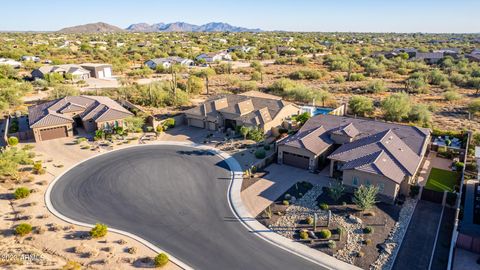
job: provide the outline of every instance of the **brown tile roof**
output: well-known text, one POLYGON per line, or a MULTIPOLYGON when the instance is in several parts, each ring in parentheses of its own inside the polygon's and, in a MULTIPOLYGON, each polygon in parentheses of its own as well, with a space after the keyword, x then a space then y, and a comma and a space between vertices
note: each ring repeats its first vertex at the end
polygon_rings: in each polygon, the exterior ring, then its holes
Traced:
POLYGON ((71 112, 78 112, 81 119, 84 120, 89 120, 91 119, 97 122, 107 121, 125 118, 133 114, 108 97, 98 96, 68 96, 61 99, 55 100, 29 107, 29 124, 31 128, 45 127, 64 124, 73 123, 73 118, 63 114, 71 112))
POLYGON ((209 118, 210 119, 214 119, 218 116, 223 115, 230 119, 240 120, 240 121, 254 125, 262 124, 270 122, 275 118, 282 108, 292 103, 281 100, 268 98, 229 94, 225 94, 214 97, 200 105, 185 111, 186 114, 209 118))

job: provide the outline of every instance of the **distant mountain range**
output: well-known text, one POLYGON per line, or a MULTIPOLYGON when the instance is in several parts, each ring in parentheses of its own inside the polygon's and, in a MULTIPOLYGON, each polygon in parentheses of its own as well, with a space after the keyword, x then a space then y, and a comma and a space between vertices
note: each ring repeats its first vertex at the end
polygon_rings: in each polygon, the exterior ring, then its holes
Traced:
POLYGON ((230 25, 230 24, 219 22, 213 22, 201 25, 195 25, 182 22, 167 23, 169 24, 161 23, 151 24, 143 23, 131 24, 128 28, 124 29, 102 22, 94 23, 64 28, 58 31, 64 33, 94 33, 117 32, 122 32, 126 31, 131 32, 261 32, 261 29, 252 29, 230 25))

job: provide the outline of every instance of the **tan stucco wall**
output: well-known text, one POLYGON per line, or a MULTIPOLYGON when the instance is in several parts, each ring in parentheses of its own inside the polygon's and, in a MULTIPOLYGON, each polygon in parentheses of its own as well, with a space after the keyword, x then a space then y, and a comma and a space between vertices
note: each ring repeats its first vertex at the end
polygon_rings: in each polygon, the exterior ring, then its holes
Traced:
POLYGON ((351 188, 357 188, 361 185, 367 185, 369 180, 370 185, 381 186, 379 185, 383 183, 384 186, 382 191, 379 190, 379 195, 378 199, 387 202, 392 203, 398 194, 400 187, 398 184, 387 178, 382 176, 365 172, 354 170, 344 170, 343 173, 343 184, 351 188), (358 185, 353 185, 354 177, 357 177, 358 181, 358 185))
POLYGON ((284 120, 289 117, 300 113, 300 110, 298 106, 292 104, 288 104, 279 111, 275 118, 271 121, 265 124, 264 123, 263 129, 265 133, 266 133, 270 132, 272 128, 276 127, 281 126, 284 120))
POLYGON ((283 152, 286 152, 295 154, 309 157, 310 158, 309 163, 309 171, 313 171, 317 169, 318 161, 318 156, 316 156, 311 152, 305 149, 301 148, 297 148, 285 145, 279 145, 278 148, 277 159, 277 163, 279 164, 283 164, 283 152))

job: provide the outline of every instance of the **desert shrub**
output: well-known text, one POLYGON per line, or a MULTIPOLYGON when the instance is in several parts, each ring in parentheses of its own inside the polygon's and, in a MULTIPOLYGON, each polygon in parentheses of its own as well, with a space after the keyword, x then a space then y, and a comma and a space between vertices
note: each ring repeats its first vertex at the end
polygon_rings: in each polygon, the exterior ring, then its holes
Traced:
POLYGON ((332 240, 329 240, 327 244, 330 249, 332 249, 336 248, 336 242, 332 240))
POLYGON ((14 192, 14 198, 17 199, 22 199, 28 197, 30 194, 30 190, 28 188, 24 187, 18 187, 14 192))
POLYGON ((264 149, 259 149, 255 151, 255 157, 258 159, 262 159, 266 157, 266 153, 264 149))
POLYGON ((328 204, 324 203, 320 203, 319 206, 320 209, 323 210, 328 210, 329 208, 328 204))
POLYGON ((386 119, 392 121, 396 121, 398 122, 405 118, 407 118, 409 113, 411 109, 411 102, 410 98, 407 94, 403 93, 395 93, 382 101, 382 109, 384 113, 386 119))
POLYGON ((352 200, 357 206, 357 207, 363 211, 369 209, 374 206, 377 201, 376 200, 376 196, 378 192, 379 188, 378 187, 373 185, 367 186, 361 185, 360 187, 355 190, 353 199, 352 200))
POLYGON ((363 230, 364 233, 368 234, 373 233, 374 229, 370 226, 366 226, 363 230))
POLYGON ((289 59, 287 58, 277 58, 276 60, 275 58, 274 64, 279 65, 284 65, 288 63, 289 61, 289 59))
POLYGON ((167 128, 171 128, 175 127, 175 119, 173 118, 167 118, 163 123, 163 125, 167 127, 167 128))
POLYGON ((388 89, 384 81, 382 80, 374 80, 370 82, 369 82, 365 89, 367 92, 372 93, 382 93, 387 91, 388 89))
POLYGON ((365 76, 363 74, 359 73, 352 73, 348 79, 350 81, 361 81, 365 80, 365 76))
POLYGON ((431 125, 432 119, 432 112, 431 112, 429 107, 425 104, 415 104, 411 109, 411 110, 408 114, 408 119, 413 122, 417 123, 424 127, 428 127, 431 125))
POLYGON ((465 164, 462 162, 455 162, 455 166, 457 171, 462 171, 463 167, 464 169, 465 164))
POLYGON ((77 138, 75 141, 76 144, 79 144, 83 142, 86 142, 88 139, 84 137, 79 137, 81 138, 77 138))
POLYGON ((45 169, 44 169, 41 161, 38 161, 33 164, 33 171, 36 175, 37 174, 41 175, 45 173, 45 169))
POLYGON ((251 80, 254 81, 260 81, 262 76, 260 72, 256 71, 254 71, 251 75, 251 80))
POLYGON ((28 234, 32 231, 32 226, 30 224, 24 223, 20 223, 15 229, 15 234, 20 236, 24 236, 28 234))
POLYGON ((305 240, 309 238, 308 233, 306 231, 302 231, 299 233, 300 239, 301 239, 305 240))
POLYGON ((370 98, 364 96, 354 95, 349 101, 349 107, 353 114, 356 114, 361 116, 365 116, 372 113, 374 111, 374 107, 373 100, 370 98))
POLYGON ((290 73, 289 78, 295 80, 314 80, 319 79, 324 76, 325 76, 325 72, 324 71, 322 72, 316 70, 308 69, 305 69, 301 70, 290 73))
POLYGON ((310 216, 306 218, 305 222, 310 225, 313 225, 314 221, 314 220, 315 219, 310 216))
POLYGON ((370 246, 372 244, 372 240, 370 239, 365 239, 364 242, 365 245, 370 246))
POLYGON ((154 259, 154 263, 156 267, 161 267, 166 265, 169 261, 168 255, 164 253, 159 253, 154 259))
POLYGON ((410 186, 410 193, 409 193, 411 197, 415 197, 419 194, 420 188, 421 187, 417 185, 414 185, 410 186))
POLYGON ((243 81, 239 83, 238 88, 240 92, 243 92, 254 91, 258 90, 258 87, 256 82, 254 81, 243 81))
POLYGON ((345 229, 342 227, 338 227, 337 226, 336 231, 339 236, 340 237, 344 235, 345 233, 345 229))
POLYGON ((361 251, 360 250, 357 254, 357 257, 361 258, 365 256, 365 253, 361 251))
POLYGON ((157 133, 160 133, 164 131, 164 129, 162 125, 157 125, 156 130, 157 133))
POLYGON ((306 66, 308 64, 309 60, 305 57, 299 57, 294 61, 298 64, 306 66))
POLYGON ((105 224, 101 224, 97 223, 94 228, 93 227, 90 231, 90 236, 93 238, 99 238, 104 237, 107 233, 107 227, 105 224))
POLYGON ((19 142, 18 138, 14 136, 10 137, 9 136, 7 143, 8 141, 8 145, 12 146, 16 146, 19 142))
POLYGON ((341 75, 337 75, 339 76, 335 76, 334 81, 337 83, 342 83, 346 81, 345 77, 341 75))
POLYGON ((253 128, 249 130, 247 136, 248 139, 258 142, 262 141, 264 138, 264 133, 261 129, 255 128, 253 128))
POLYGON ((447 101, 453 101, 458 100, 462 98, 462 95, 457 92, 453 90, 449 90, 444 93, 443 96, 447 101))
POLYGON ((319 232, 320 238, 325 239, 329 239, 331 236, 331 231, 327 229, 323 229, 319 232))
POLYGON ((290 204, 288 200, 283 200, 282 203, 284 206, 289 206, 289 204, 290 204))

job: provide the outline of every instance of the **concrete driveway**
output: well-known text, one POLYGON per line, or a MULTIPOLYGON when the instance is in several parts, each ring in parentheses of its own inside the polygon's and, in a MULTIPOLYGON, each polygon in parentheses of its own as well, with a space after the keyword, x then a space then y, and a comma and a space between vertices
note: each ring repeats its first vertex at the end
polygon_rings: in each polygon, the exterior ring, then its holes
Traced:
POLYGON ((227 189, 231 180, 230 172, 225 163, 216 156, 186 146, 149 145, 118 150, 89 160, 77 166, 62 176, 53 187, 51 194, 51 201, 54 208, 63 215, 81 222, 91 223, 102 222, 111 227, 133 233, 151 242, 196 269, 321 269, 321 267, 268 243, 249 232, 235 217, 231 212, 227 198, 227 189))

